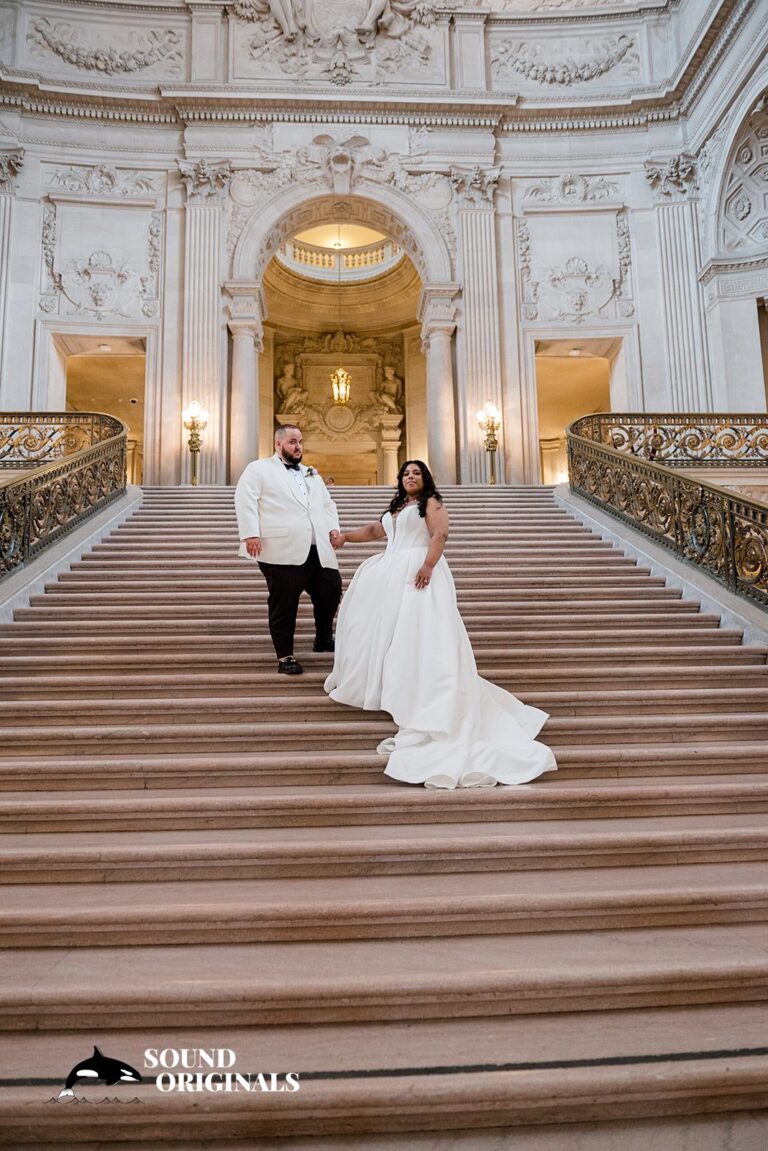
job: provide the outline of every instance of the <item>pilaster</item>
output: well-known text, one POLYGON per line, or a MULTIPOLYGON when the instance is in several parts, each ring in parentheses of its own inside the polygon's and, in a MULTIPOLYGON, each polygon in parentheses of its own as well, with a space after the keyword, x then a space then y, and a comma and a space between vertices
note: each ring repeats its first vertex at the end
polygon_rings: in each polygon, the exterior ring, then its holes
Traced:
POLYGON ((698 280, 701 258, 699 219, 695 197, 695 160, 683 153, 662 163, 646 162, 645 176, 655 193, 660 265, 660 290, 663 306, 666 369, 670 408, 679 411, 711 411, 713 406, 712 382, 707 344, 703 297, 698 280))
MULTIPOLYGON (((209 164, 204 158, 194 162, 179 162, 180 175, 187 194, 185 229, 184 329, 182 367, 182 403, 185 408, 195 399, 210 413, 200 460, 200 484, 225 483, 227 434, 227 411, 223 359, 220 289, 223 244, 225 199, 231 175, 230 163, 209 164)), ((185 479, 189 461, 184 455, 185 479)))
POLYGON ((7 359, 6 350, 8 346, 7 333, 8 289, 11 248, 13 233, 13 219, 17 176, 23 165, 23 152, 18 150, 0 152, 0 384, 5 384, 7 371, 7 359))
MULTIPOLYGON (((477 433, 474 413, 490 401, 503 410, 498 293, 498 266, 496 241, 494 196, 500 173, 500 168, 484 169, 477 166, 470 169, 451 168, 450 176, 458 201, 459 242, 463 284, 462 367, 458 425, 462 483, 481 483, 485 481, 486 463, 482 439, 477 433)), ((499 482, 504 483, 504 453, 502 428, 499 458, 499 482)))

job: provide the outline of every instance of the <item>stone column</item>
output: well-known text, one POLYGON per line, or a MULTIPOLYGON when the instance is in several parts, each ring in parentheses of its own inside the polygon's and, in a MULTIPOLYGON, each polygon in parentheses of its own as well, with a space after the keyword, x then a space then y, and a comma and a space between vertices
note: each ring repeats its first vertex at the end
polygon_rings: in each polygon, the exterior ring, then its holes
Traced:
POLYGON ((6 349, 8 345, 7 335, 8 285, 11 243, 13 234, 12 223, 16 177, 23 165, 23 152, 17 151, 0 153, 0 354, 2 358, 2 366, 0 370, 0 383, 5 383, 6 371, 6 349))
MULTIPOLYGON (((226 477, 226 403, 221 306, 221 277, 225 200, 231 176, 230 162, 210 164, 201 159, 195 162, 179 162, 180 175, 186 189, 184 315, 182 368, 182 407, 197 399, 209 413, 209 422, 204 436, 199 468, 199 483, 204 484, 224 484, 226 477)), ((182 476, 189 479, 189 453, 184 450, 182 476)))
POLYGON ((695 159, 682 154, 663 162, 646 162, 645 175, 657 198, 656 210, 660 268, 660 290, 663 306, 666 369, 671 409, 678 411, 712 411, 713 398, 703 298, 698 278, 701 262, 701 251, 698 214, 695 199, 695 159))
POLYGON ((428 287, 423 290, 417 318, 422 322, 422 346, 427 362, 427 427, 428 463, 435 476, 438 486, 457 483, 455 393, 452 347, 452 336, 455 329, 455 284, 441 287, 428 287))
POLYGON ((383 474, 378 482, 391 486, 395 485, 399 468, 399 451, 401 440, 401 432, 400 427, 403 417, 395 414, 380 416, 380 434, 383 468, 383 474))
POLYGON ((236 483, 245 466, 259 455, 259 355, 263 349, 263 304, 260 290, 253 286, 230 283, 225 286, 230 296, 229 312, 231 317, 228 325, 232 338, 232 362, 231 366, 229 440, 230 452, 229 483, 236 483))
MULTIPOLYGON (((458 212, 460 255, 463 282, 462 381, 463 387, 458 412, 458 421, 462 482, 485 483, 486 461, 482 437, 478 433, 475 414, 489 400, 503 412, 498 295, 498 277, 494 196, 501 169, 484 169, 478 166, 471 169, 452 168, 450 176, 459 204, 458 212)), ((499 482, 504 483, 504 430, 502 426, 498 456, 499 482)))

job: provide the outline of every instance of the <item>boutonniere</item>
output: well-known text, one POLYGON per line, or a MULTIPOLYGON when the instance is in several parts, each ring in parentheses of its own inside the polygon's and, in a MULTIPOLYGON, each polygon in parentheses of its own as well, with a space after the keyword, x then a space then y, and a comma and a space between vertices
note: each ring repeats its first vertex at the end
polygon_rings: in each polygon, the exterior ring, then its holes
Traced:
POLYGON ((317 476, 317 471, 314 467, 308 466, 305 474, 305 478, 311 478, 317 476))

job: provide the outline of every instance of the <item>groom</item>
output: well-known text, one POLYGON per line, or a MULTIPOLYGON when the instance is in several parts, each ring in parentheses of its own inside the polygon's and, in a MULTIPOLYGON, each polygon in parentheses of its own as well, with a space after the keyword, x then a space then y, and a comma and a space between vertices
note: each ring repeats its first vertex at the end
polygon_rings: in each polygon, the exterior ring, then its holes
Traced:
POLYGON ((239 555, 257 559, 267 582, 269 628, 278 659, 278 673, 300 675, 304 669, 294 656, 293 647, 298 605, 302 592, 307 592, 313 604, 316 634, 313 649, 316 653, 334 651, 333 622, 341 596, 341 579, 333 543, 339 532, 338 511, 316 469, 302 466, 303 442, 301 430, 294 425, 282 425, 275 433, 275 454, 267 459, 253 461, 245 469, 236 487, 235 504, 241 543, 239 555))

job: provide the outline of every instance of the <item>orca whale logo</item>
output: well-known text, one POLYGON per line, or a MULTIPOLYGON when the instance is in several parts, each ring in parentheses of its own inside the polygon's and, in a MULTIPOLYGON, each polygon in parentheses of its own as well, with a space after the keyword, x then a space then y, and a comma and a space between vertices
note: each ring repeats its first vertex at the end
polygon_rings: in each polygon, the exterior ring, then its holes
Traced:
POLYGON ((58 1097, 59 1099, 74 1095, 74 1087, 78 1084, 101 1081, 110 1086, 119 1083, 137 1083, 142 1081, 141 1074, 125 1062, 105 1056, 98 1047, 94 1046, 93 1055, 74 1066, 67 1077, 65 1085, 58 1097))

